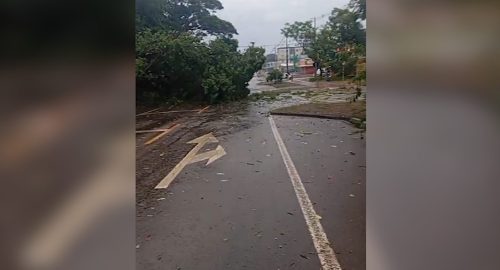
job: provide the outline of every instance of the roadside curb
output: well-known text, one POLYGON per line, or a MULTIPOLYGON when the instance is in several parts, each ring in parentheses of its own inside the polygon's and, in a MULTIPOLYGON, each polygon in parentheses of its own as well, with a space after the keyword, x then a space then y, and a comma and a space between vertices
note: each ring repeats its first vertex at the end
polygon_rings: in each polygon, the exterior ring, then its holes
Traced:
POLYGON ((304 117, 320 118, 325 119, 330 119, 339 120, 350 121, 351 118, 347 117, 337 116, 321 115, 315 114, 295 113, 288 113, 274 112, 270 112, 271 115, 291 116, 304 117))
POLYGON ((357 118, 353 118, 338 116, 321 115, 315 114, 295 113, 288 113, 274 112, 270 112, 270 115, 290 116, 301 117, 305 117, 323 119, 330 119, 337 120, 346 121, 360 129, 365 129, 366 127, 366 123, 357 118))

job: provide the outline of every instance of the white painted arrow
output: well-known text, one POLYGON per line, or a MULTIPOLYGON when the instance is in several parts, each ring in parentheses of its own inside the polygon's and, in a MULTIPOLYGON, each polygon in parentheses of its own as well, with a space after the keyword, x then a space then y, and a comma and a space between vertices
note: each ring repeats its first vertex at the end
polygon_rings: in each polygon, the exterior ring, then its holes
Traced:
POLYGON ((208 159, 208 161, 206 165, 207 166, 213 162, 226 154, 226 153, 223 147, 219 145, 218 145, 216 149, 211 151, 206 152, 196 155, 189 163, 189 164, 201 161, 208 159))
POLYGON ((154 189, 163 189, 167 188, 170 184, 186 165, 208 159, 207 166, 223 156, 227 154, 226 153, 223 147, 219 145, 217 147, 215 150, 210 151, 199 154, 198 153, 203 147, 206 143, 217 143, 218 141, 216 137, 214 137, 212 133, 208 133, 193 140, 188 142, 190 144, 197 144, 172 170, 154 189))

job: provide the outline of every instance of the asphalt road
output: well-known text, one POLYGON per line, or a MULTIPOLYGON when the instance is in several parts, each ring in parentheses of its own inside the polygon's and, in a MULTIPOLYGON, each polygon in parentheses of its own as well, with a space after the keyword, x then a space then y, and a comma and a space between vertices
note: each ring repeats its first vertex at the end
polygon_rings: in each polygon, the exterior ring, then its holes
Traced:
MULTIPOLYGON (((241 121, 241 128, 235 128, 230 132, 218 132, 218 127, 229 121, 223 117, 215 120, 210 127, 193 125, 187 130, 181 128, 150 146, 138 146, 138 171, 147 163, 148 174, 138 174, 138 188, 141 192, 137 214, 137 269, 149 270, 158 269, 321 269, 321 263, 302 210, 267 117, 251 112, 252 124, 248 126, 241 121), (206 144, 199 153, 214 150, 218 144, 225 149, 226 154, 207 166, 205 161, 186 165, 167 189, 153 189, 194 146, 186 142, 211 131, 220 142, 206 144), (151 154, 168 158, 168 164, 148 158, 151 154)), ((365 269, 365 142, 363 134, 349 124, 342 121, 321 119, 273 116, 275 123, 304 186, 342 269, 365 269)), ((138 136, 138 142, 144 141, 144 137, 138 136)), ((241 119, 232 121, 237 125, 241 119)))

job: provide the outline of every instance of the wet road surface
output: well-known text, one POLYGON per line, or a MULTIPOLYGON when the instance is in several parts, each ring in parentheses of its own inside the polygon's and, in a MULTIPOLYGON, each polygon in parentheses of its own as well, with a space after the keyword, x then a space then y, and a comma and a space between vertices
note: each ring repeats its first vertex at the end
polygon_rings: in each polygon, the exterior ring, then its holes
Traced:
MULTIPOLYGON (((137 136, 137 269, 321 269, 321 264, 289 175, 271 128, 265 109, 255 105, 240 106, 237 113, 217 114, 207 117, 194 116, 182 121, 183 126, 151 145, 143 145, 149 135, 137 136), (225 149, 226 154, 206 167, 206 161, 190 164, 185 167, 167 189, 153 189, 194 146, 186 142, 210 132, 220 141, 206 144, 199 153, 213 150, 219 145, 225 149)), ((342 121, 321 119, 273 116, 274 121, 313 205, 342 269, 365 269, 365 142, 363 134, 349 124, 342 121)))
POLYGON ((277 89, 273 87, 268 85, 264 85, 263 83, 266 82, 266 81, 264 77, 260 77, 254 76, 249 82, 248 88, 250 89, 251 93, 253 93, 265 91, 272 91, 277 89))

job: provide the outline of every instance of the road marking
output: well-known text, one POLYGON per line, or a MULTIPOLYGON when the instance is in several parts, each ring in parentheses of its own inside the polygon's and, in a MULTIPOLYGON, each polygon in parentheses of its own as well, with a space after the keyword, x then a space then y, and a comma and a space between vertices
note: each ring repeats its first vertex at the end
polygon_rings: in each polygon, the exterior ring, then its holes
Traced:
POLYGON ((136 115, 137 116, 147 115, 152 114, 168 114, 173 113, 190 112, 196 112, 199 114, 206 111, 206 110, 210 108, 210 105, 200 109, 186 110, 176 110, 164 112, 157 112, 160 108, 146 112, 136 115))
POLYGON ((197 112, 200 110, 196 109, 194 110, 178 110, 163 112, 149 112, 146 114, 136 115, 139 116, 143 115, 160 114, 168 114, 172 113, 189 112, 197 112))
POLYGON ((198 111, 198 115, 199 114, 205 111, 210 108, 210 104, 209 106, 207 106, 198 111))
POLYGON ((320 221, 320 216, 315 211, 300 177, 292 160, 280 135, 273 119, 269 116, 270 125, 289 175, 302 211, 304 217, 310 233, 319 258, 322 266, 322 270, 341 270, 340 265, 331 246, 326 234, 324 231, 320 221))
POLYGON ((165 114, 174 113, 189 112, 196 112, 200 111, 196 109, 194 110, 178 110, 163 112, 157 112, 154 114, 165 114))
POLYGON ((224 156, 226 153, 223 147, 219 145, 218 145, 216 149, 214 150, 202 153, 195 156, 191 159, 190 163, 194 163, 202 161, 208 159, 208 161, 206 165, 208 165, 212 163, 216 160, 222 156, 224 156))
POLYGON ((155 130, 139 130, 135 132, 138 134, 147 133, 151 133, 164 132, 168 130, 169 129, 157 129, 155 130))
POLYGON ((174 127, 176 124, 174 121, 169 127, 162 129, 145 130, 136 130, 136 134, 149 133, 165 132, 166 131, 174 127))
POLYGON ((203 147, 206 143, 217 143, 218 141, 216 137, 214 137, 212 133, 208 133, 189 142, 189 144, 196 144, 196 146, 182 159, 162 181, 154 189, 166 189, 175 178, 183 169, 187 165, 192 163, 199 162, 204 160, 208 160, 206 166, 212 163, 226 154, 225 150, 222 146, 218 145, 216 149, 206 152, 199 154, 198 153, 203 147))
POLYGON ((153 143, 165 135, 169 133, 173 130, 177 128, 181 124, 175 124, 175 125, 167 129, 158 135, 146 142, 145 145, 149 145, 153 143))
POLYGON ((150 114, 153 112, 154 112, 160 109, 161 108, 157 108, 146 112, 141 113, 135 116, 140 116, 150 114))

